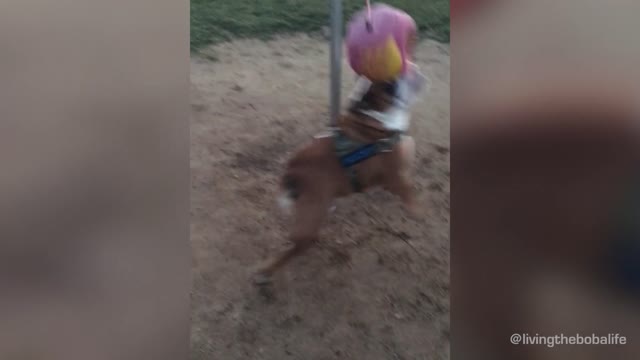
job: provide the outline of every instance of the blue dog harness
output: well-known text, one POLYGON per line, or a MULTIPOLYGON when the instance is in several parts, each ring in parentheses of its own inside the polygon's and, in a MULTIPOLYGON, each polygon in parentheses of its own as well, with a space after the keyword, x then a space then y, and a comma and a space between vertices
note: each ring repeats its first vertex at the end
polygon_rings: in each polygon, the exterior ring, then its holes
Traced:
POLYGON ((366 144, 355 141, 345 136, 343 132, 339 130, 334 130, 333 136, 335 148, 340 164, 347 172, 352 186, 355 192, 362 192, 363 187, 358 179, 357 174, 353 166, 367 160, 376 155, 383 152, 389 152, 400 139, 400 133, 398 132, 388 138, 382 139, 373 143, 366 144))
POLYGON ((369 144, 362 147, 352 152, 347 154, 340 158, 340 163, 344 168, 348 168, 369 158, 377 154, 379 150, 377 144, 369 144))

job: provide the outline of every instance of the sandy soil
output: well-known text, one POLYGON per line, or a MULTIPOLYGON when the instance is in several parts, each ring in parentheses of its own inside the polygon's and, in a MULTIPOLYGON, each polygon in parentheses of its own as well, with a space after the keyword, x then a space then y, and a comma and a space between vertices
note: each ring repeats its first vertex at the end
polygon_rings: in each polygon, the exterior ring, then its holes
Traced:
MULTIPOLYGON (((432 81, 431 93, 415 107, 411 131, 417 142, 416 188, 428 214, 421 223, 407 219, 397 199, 386 193, 378 191, 341 200, 322 233, 321 244, 296 260, 277 278, 273 293, 263 294, 251 285, 249 277, 257 264, 287 246, 287 219, 277 211, 275 199, 277 181, 284 162, 295 148, 323 129, 328 119, 328 49, 326 40, 304 36, 277 39, 268 43, 252 40, 224 44, 205 51, 216 56, 193 57, 191 61, 192 131, 191 166, 192 175, 191 240, 193 251, 192 333, 192 359, 302 359, 449 359, 449 47, 429 41, 420 43, 417 62, 432 81)), ((354 81, 350 70, 344 63, 344 96, 354 81)))

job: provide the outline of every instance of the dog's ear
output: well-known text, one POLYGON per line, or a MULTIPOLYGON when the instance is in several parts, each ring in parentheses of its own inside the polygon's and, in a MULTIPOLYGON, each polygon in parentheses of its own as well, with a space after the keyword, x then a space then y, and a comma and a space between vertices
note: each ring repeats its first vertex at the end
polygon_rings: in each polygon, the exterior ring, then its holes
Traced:
POLYGON ((383 84, 383 88, 382 89, 385 95, 389 96, 394 97, 396 96, 397 88, 397 82, 393 81, 394 82, 388 82, 383 84))
POLYGON ((388 89, 386 83, 377 83, 372 86, 367 94, 363 98, 367 104, 369 109, 377 111, 384 111, 387 103, 386 98, 388 89))
POLYGON ((373 94, 371 89, 367 91, 359 101, 355 101, 351 103, 350 108, 351 111, 366 110, 370 110, 375 108, 375 100, 376 96, 373 94))

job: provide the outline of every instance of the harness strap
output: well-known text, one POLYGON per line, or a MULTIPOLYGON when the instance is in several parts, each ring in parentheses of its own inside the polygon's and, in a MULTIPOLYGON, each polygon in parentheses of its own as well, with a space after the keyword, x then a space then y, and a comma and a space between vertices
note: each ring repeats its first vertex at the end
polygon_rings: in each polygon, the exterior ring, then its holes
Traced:
POLYGON ((382 152, 389 152, 392 148, 400 139, 400 133, 396 133, 389 138, 379 140, 379 141, 361 146, 345 154, 341 154, 340 148, 347 142, 354 143, 347 138, 346 138, 342 132, 336 131, 335 137, 340 163, 343 168, 345 168, 354 192, 363 192, 363 184, 359 181, 357 171, 353 166, 370 158, 382 152))

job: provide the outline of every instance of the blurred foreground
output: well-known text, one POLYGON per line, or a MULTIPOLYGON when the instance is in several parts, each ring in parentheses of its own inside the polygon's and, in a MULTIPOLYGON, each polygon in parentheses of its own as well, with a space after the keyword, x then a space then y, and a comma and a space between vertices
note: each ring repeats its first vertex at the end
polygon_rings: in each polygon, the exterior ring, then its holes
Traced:
POLYGON ((16 2, 0 4, 0 79, 0 165, 0 359, 102 360, 185 359, 188 351, 190 262, 188 240, 188 12, 186 4, 163 1, 82 2, 65 0, 56 2, 16 2))
POLYGON ((493 1, 474 8, 453 21, 452 72, 452 209, 452 358, 457 359, 581 359, 632 359, 640 352, 640 317, 640 286, 638 282, 640 206, 640 145, 637 99, 639 45, 636 39, 640 27, 635 18, 639 5, 621 1, 515 1, 509 2, 493 1), (512 334, 583 336, 617 334, 627 337, 626 345, 512 345, 512 334))

